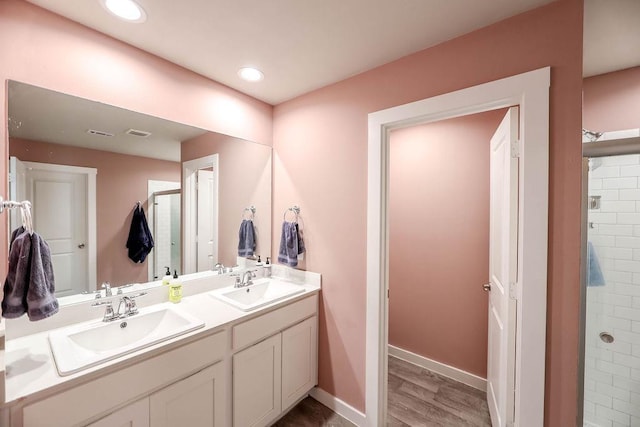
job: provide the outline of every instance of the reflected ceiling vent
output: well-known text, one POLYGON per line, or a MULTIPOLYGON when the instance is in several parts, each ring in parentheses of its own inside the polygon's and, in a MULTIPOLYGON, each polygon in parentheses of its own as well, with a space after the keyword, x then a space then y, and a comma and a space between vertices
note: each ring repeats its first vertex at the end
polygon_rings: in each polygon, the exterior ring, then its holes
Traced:
POLYGON ((132 129, 130 129, 125 132, 125 133, 133 136, 145 138, 151 135, 151 132, 144 131, 140 130, 132 129))
POLYGON ((108 137, 112 137, 115 135, 113 134, 108 132, 97 130, 92 129, 88 129, 87 132, 88 134, 100 136, 108 137))

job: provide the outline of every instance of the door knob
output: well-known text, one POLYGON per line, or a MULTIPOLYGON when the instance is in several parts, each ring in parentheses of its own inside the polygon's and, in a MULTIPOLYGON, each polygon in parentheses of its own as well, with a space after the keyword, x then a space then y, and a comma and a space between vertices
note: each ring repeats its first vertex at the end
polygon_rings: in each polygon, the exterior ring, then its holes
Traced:
POLYGON ((84 243, 81 244, 80 245, 79 243, 78 248, 82 249, 86 246, 85 245, 84 243))
POLYGON ((491 289, 491 283, 485 283, 487 284, 483 284, 482 287, 485 292, 489 292, 491 289))

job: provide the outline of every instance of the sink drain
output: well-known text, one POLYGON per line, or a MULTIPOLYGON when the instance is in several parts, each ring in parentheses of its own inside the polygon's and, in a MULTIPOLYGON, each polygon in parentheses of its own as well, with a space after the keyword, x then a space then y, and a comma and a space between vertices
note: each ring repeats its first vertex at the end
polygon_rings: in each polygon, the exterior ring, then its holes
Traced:
POLYGON ((120 328, 126 328, 127 326, 127 322, 125 321, 120 324, 120 328))

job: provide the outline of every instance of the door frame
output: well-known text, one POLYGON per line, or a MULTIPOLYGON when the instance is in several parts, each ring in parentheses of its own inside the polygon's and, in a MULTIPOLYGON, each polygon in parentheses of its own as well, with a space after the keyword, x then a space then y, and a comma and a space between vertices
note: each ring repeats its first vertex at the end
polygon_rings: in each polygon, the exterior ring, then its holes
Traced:
POLYGON ((27 170, 28 175, 30 171, 37 170, 51 172, 80 174, 86 176, 87 184, 86 198, 87 202, 87 250, 88 262, 87 268, 88 276, 87 291, 91 292, 97 289, 97 232, 96 187, 97 169, 95 168, 44 163, 27 161, 22 161, 27 170))
POLYGON ((366 391, 365 400, 367 425, 374 427, 383 424, 387 413, 388 301, 388 246, 389 234, 388 223, 389 139, 391 130, 518 105, 520 109, 519 125, 520 133, 519 208, 518 221, 518 280, 516 291, 519 300, 516 323, 516 373, 515 424, 522 427, 543 425, 544 415, 547 273, 548 215, 549 112, 550 66, 540 69, 406 104, 371 113, 368 118, 367 289, 366 326, 366 391))
MULTIPOLYGON (((183 162, 182 165, 182 179, 183 199, 181 202, 183 207, 182 214, 183 221, 182 246, 182 274, 191 273, 196 272, 196 248, 197 242, 194 236, 197 229, 197 208, 196 171, 203 168, 213 168, 214 181, 214 205, 212 210, 213 230, 217 240, 219 239, 218 221, 219 201, 219 154, 215 154, 183 162)), ((213 257, 218 263, 218 241, 213 246, 213 257)))

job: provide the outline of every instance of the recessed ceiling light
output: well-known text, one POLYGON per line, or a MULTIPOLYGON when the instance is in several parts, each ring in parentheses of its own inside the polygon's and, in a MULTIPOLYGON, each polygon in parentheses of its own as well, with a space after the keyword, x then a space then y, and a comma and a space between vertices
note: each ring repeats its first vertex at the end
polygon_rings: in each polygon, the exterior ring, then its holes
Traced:
POLYGON ((142 7, 132 0, 100 0, 101 4, 111 13, 120 18, 129 22, 133 22, 138 23, 146 21, 146 14, 142 7))
POLYGON ((245 67, 238 70, 238 75, 243 79, 247 81, 254 82, 260 81, 264 79, 264 74, 260 71, 254 68, 249 67, 245 67))

